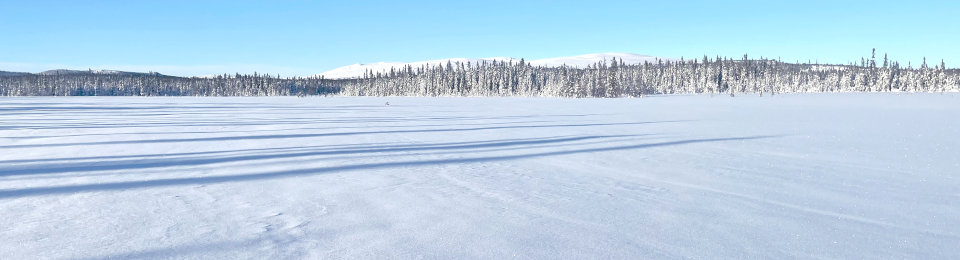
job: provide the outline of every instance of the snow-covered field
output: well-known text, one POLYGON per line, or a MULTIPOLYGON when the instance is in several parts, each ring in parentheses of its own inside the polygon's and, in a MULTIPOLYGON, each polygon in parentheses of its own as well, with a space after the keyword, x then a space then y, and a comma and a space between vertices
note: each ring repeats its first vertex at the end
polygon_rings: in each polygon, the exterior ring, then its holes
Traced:
POLYGON ((647 258, 861 258, 958 259, 960 250, 960 94, 811 94, 768 97, 673 96, 631 99, 471 98, 220 98, 50 97, 0 98, 0 259, 176 258, 275 259, 317 258, 382 259, 518 258, 522 259, 647 258))

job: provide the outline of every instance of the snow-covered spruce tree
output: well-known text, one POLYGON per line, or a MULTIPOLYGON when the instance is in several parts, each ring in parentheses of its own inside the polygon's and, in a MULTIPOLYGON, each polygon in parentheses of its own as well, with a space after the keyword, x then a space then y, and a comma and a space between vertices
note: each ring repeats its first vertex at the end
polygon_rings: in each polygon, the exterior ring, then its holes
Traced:
POLYGON ((869 60, 863 58, 859 64, 835 65, 790 63, 764 58, 751 60, 747 54, 737 60, 717 56, 712 62, 705 56, 700 63, 695 60, 667 60, 630 64, 618 59, 599 62, 584 68, 566 66, 554 67, 533 66, 524 60, 517 62, 499 61, 472 63, 448 62, 435 66, 406 66, 385 71, 366 70, 363 76, 355 79, 326 79, 322 77, 303 77, 282 78, 278 75, 260 74, 226 74, 213 77, 175 77, 152 73, 104 73, 93 71, 78 73, 5 73, 0 76, 0 95, 9 96, 43 95, 72 96, 104 95, 109 96, 238 96, 305 95, 396 96, 548 96, 571 97, 635 97, 652 94, 709 93, 719 94, 805 92, 937 92, 960 91, 960 70, 947 68, 944 61, 930 69, 925 60, 920 67, 903 66, 884 55, 883 67, 876 66, 874 51, 869 60))

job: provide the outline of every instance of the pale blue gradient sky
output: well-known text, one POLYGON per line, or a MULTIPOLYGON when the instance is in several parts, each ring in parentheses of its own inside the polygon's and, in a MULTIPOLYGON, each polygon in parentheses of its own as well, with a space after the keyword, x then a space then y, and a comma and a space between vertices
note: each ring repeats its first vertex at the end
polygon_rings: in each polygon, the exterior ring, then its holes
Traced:
POLYGON ((412 61, 458 57, 483 57, 504 56, 533 59, 601 52, 628 52, 667 57, 731 56, 780 57, 785 61, 818 60, 822 63, 847 63, 869 55, 871 47, 905 64, 910 60, 916 65, 925 55, 933 64, 944 58, 949 68, 960 62, 960 3, 956 1, 812 1, 795 2, 773 1, 341 1, 124 1, 6 1, 0 4, 0 70, 35 71, 58 68, 152 71, 176 75, 201 75, 257 71, 286 76, 315 74, 343 65, 381 61, 412 61))

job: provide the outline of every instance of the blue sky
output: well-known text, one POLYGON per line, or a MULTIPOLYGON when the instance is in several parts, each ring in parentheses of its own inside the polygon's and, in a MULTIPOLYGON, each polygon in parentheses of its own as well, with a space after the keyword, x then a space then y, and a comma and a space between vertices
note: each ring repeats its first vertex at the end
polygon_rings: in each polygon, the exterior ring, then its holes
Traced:
POLYGON ((905 64, 911 60, 915 65, 925 56, 938 63, 941 58, 951 67, 960 62, 960 4, 956 1, 761 1, 344 1, 124 1, 7 1, 0 4, 0 70, 35 71, 57 68, 155 71, 176 75, 201 75, 257 71, 286 76, 315 74, 347 64, 383 61, 412 61, 458 57, 485 57, 504 56, 533 59, 601 52, 627 52, 667 57, 731 56, 780 57, 785 60, 818 60, 822 63, 847 63, 868 55, 872 47, 905 64))

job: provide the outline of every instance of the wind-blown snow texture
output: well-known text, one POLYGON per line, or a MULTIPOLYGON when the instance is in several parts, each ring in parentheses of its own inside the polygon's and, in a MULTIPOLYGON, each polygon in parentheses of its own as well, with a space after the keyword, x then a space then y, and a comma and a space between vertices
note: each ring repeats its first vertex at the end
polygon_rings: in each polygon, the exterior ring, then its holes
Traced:
POLYGON ((673 96, 632 99, 462 98, 75 98, 0 98, 0 256, 5 259, 146 258, 324 258, 532 258, 555 259, 610 258, 865 258, 960 259, 960 122, 960 95, 831 94, 754 97, 673 96))

